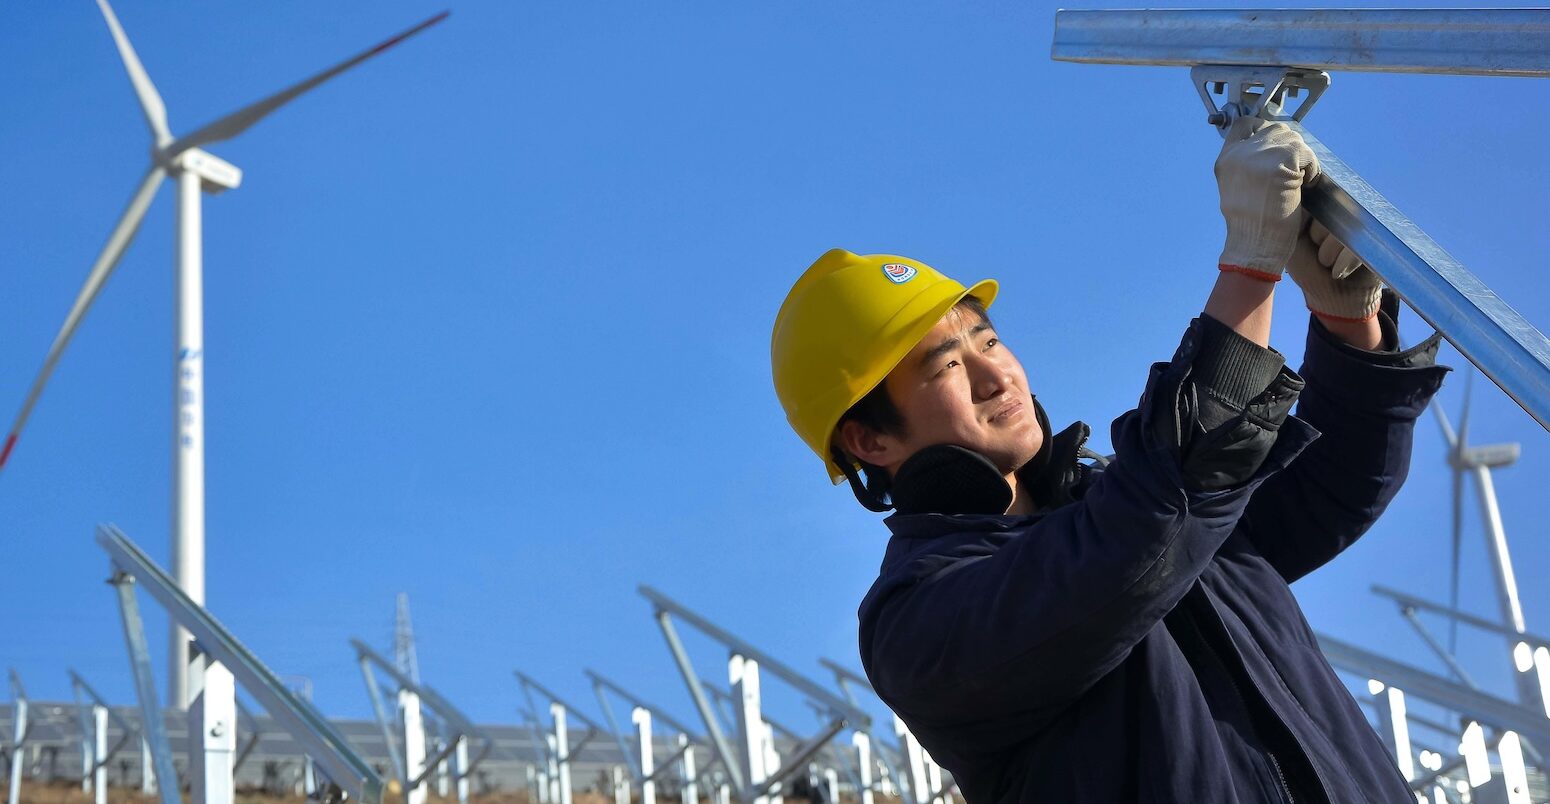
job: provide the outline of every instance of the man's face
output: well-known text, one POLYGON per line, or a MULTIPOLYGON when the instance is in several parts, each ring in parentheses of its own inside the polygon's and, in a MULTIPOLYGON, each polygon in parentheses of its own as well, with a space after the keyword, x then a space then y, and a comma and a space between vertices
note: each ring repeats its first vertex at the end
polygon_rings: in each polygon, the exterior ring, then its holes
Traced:
POLYGON ((972 310, 959 305, 942 318, 886 378, 884 387, 905 421, 904 433, 878 436, 876 446, 884 447, 890 460, 877 463, 894 473, 903 461, 924 447, 941 444, 957 444, 985 456, 1006 475, 1026 464, 1039 451, 1045 435, 1038 422, 1026 375, 1019 361, 999 339, 991 324, 972 310))

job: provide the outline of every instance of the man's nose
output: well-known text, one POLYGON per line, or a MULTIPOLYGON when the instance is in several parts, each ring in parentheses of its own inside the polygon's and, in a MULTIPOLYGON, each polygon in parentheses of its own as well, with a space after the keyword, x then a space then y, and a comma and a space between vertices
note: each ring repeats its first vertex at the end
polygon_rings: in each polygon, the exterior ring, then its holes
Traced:
POLYGON ((972 388, 977 401, 995 398, 1005 392, 1009 385, 1009 374, 999 363, 981 355, 976 355, 968 359, 972 388))

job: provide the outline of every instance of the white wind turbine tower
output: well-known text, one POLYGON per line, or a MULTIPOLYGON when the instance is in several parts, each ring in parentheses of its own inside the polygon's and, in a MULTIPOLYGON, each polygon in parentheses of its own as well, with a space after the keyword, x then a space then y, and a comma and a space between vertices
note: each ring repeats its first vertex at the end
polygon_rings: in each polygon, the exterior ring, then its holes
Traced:
MULTIPOLYGON (((1448 447, 1448 461, 1452 475, 1452 526, 1449 609, 1459 611, 1459 567, 1462 539, 1465 475, 1474 478, 1498 608, 1498 623, 1507 629, 1521 634, 1527 630, 1519 595, 1518 586, 1491 471, 1513 465, 1520 455, 1521 447, 1517 442, 1474 446, 1469 443, 1469 426, 1472 373, 1466 382, 1458 431, 1454 431, 1440 405, 1434 402, 1433 409, 1448 447)), ((1508 639, 1508 656, 1519 663, 1514 678, 1519 700, 1526 705, 1533 705, 1539 693, 1517 657, 1522 642, 1508 639)), ((1456 652, 1456 619, 1450 618, 1449 652, 1456 652)))
MULTIPOLYGON (((153 139, 150 166, 99 255, 44 360, 0 451, 0 469, 4 466, 51 373, 101 289, 135 235, 163 179, 171 175, 177 182, 176 249, 177 322, 174 366, 173 533, 174 577, 194 601, 204 604, 204 447, 203 443, 201 191, 217 193, 240 184, 240 170, 200 148, 231 139, 293 99, 447 17, 445 11, 380 44, 277 93, 227 115, 178 139, 169 130, 164 104, 107 1, 97 0, 123 61, 153 139)), ((174 626, 171 643, 169 704, 185 708, 197 690, 189 688, 189 634, 174 626)))

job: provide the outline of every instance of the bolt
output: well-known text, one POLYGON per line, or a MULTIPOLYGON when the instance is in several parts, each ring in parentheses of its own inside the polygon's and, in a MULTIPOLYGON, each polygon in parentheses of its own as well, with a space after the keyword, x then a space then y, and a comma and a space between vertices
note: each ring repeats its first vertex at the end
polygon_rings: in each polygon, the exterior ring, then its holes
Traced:
POLYGON ((1225 82, 1220 81, 1211 82, 1211 90, 1213 94, 1222 94, 1225 90, 1225 82))
POLYGON ((1228 124, 1228 120, 1227 116, 1224 112, 1219 111, 1208 114, 1207 123, 1220 128, 1228 124))
POLYGON ((225 732, 225 726, 224 722, 218 722, 209 730, 212 737, 221 737, 225 732))

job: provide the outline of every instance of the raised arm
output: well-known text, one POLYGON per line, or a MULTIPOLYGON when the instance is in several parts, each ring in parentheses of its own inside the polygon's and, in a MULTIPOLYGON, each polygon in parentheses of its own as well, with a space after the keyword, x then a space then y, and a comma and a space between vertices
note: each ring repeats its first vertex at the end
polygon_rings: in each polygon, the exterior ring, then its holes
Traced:
POLYGON ((1302 372, 1307 382, 1296 415, 1323 433, 1290 468, 1268 481, 1250 503, 1243 518, 1244 533, 1289 583, 1332 560, 1371 528, 1403 484, 1409 470, 1415 422, 1439 387, 1449 368, 1433 365, 1441 336, 1435 335, 1408 349, 1398 350, 1397 298, 1389 294, 1385 311, 1372 319, 1382 334, 1380 350, 1359 349, 1316 316, 1311 317, 1302 372))
POLYGON ((1267 346, 1273 292, 1302 228, 1300 185, 1317 171, 1310 151, 1287 127, 1244 121, 1232 131, 1215 166, 1228 233, 1218 277, 1202 316, 1191 324, 1171 362, 1155 364, 1138 407, 1115 421, 1111 437, 1118 457, 1075 501, 1034 520, 1006 520, 1003 528, 928 541, 892 564, 862 605, 862 659, 883 698, 908 718, 944 725, 1017 710, 1034 719, 1063 707, 1119 664, 1187 591, 1234 528, 1254 489, 1287 464, 1316 434, 1287 416, 1302 383, 1267 346))

